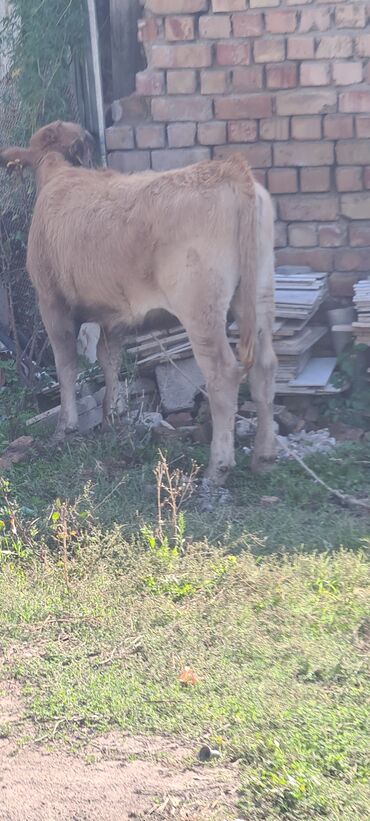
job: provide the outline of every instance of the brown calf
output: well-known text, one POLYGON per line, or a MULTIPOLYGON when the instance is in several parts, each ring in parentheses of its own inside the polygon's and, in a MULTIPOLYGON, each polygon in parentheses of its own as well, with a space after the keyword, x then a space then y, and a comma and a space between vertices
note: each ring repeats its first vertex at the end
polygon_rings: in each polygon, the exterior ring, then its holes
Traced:
POLYGON ((274 457, 273 404, 276 359, 272 348, 273 300, 273 207, 268 193, 254 179, 247 163, 240 157, 202 163, 182 169, 160 173, 148 172, 126 176, 116 172, 73 167, 72 162, 84 163, 88 149, 87 134, 76 124, 57 122, 37 131, 27 148, 10 148, 0 152, 0 164, 11 169, 15 165, 32 166, 36 174, 37 196, 28 242, 27 268, 38 295, 42 317, 53 348, 61 392, 61 411, 58 428, 59 436, 77 428, 76 387, 76 337, 81 322, 94 321, 102 327, 97 353, 107 382, 103 416, 108 418, 116 401, 121 348, 124 330, 142 321, 150 310, 163 309, 178 317, 188 333, 196 359, 204 375, 211 408, 213 431, 208 477, 220 483, 234 462, 234 425, 238 391, 242 376, 249 370, 251 389, 258 411, 258 426, 252 465, 257 469, 274 457), (226 337, 226 318, 230 306, 240 328, 240 366, 237 362, 226 337))

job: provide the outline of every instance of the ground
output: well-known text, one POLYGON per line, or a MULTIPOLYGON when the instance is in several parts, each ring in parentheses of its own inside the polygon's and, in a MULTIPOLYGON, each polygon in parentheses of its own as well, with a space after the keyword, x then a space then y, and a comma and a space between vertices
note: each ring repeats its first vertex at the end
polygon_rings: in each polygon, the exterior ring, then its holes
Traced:
MULTIPOLYGON (((43 442, 28 464, 16 466, 6 473, 0 505, 0 821, 62 819, 114 821, 119 818, 188 819, 195 821, 304 821, 326 817, 332 821, 363 821, 370 802, 369 773, 368 655, 370 647, 368 543, 369 514, 340 507, 295 464, 278 464, 267 478, 252 478, 243 452, 228 485, 229 495, 221 495, 211 510, 205 510, 197 492, 175 513, 164 476, 161 483, 162 513, 158 517, 156 480, 153 471, 161 456, 147 440, 139 444, 115 432, 72 442, 55 453, 43 442), (219 754, 201 762, 198 753, 204 743, 219 754)), ((344 446, 310 464, 331 485, 365 499, 369 495, 370 443, 344 446)), ((170 477, 177 470, 190 474, 192 458, 199 464, 206 462, 206 451, 172 442, 167 458, 170 477)))

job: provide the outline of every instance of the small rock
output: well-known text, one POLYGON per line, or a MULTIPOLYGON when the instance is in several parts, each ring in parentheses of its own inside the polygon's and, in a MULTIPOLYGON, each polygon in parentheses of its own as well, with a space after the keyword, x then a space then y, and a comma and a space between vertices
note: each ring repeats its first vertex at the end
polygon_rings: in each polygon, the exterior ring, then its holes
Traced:
POLYGON ((170 424, 175 428, 177 428, 189 425, 193 425, 193 418, 192 414, 188 411, 181 411, 169 414, 166 418, 166 421, 170 424))
POLYGON ((247 418, 243 419, 236 419, 235 430, 236 436, 239 441, 242 442, 249 439, 255 435, 257 422, 256 419, 250 419, 247 418))
POLYGON ((198 754, 198 759, 203 762, 208 761, 213 758, 221 758, 221 752, 215 749, 211 749, 208 745, 203 745, 200 750, 198 754))
POLYGON ((284 407, 277 417, 279 425, 279 429, 281 434, 286 436, 287 435, 294 432, 298 432, 304 429, 305 424, 304 419, 298 417, 292 413, 286 408, 284 407))
POLYGON ((25 460, 30 455, 30 451, 34 444, 34 438, 31 436, 21 436, 12 442, 6 449, 0 458, 0 470, 3 471, 8 469, 13 464, 15 464, 25 460))
MULTIPOLYGON (((142 416, 140 420, 145 426, 147 428, 151 430, 159 427, 164 421, 161 413, 157 412, 145 412, 142 416)), ((173 426, 168 426, 171 427, 173 426)))

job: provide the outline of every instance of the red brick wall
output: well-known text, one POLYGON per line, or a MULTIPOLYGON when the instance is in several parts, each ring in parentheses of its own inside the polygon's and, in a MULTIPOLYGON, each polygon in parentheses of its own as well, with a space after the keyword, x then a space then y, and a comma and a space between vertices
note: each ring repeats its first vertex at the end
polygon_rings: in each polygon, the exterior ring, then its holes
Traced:
POLYGON ((106 130, 110 164, 127 172, 150 167, 158 170, 181 166, 209 157, 220 158, 241 150, 274 197, 277 205, 276 262, 310 264, 317 270, 330 270, 332 293, 342 295, 349 293, 354 280, 370 272, 370 3, 341 0, 205 0, 146 0, 144 19, 139 22, 139 38, 146 52, 148 69, 137 75, 137 93, 143 97, 142 119, 123 117, 122 124, 106 130))

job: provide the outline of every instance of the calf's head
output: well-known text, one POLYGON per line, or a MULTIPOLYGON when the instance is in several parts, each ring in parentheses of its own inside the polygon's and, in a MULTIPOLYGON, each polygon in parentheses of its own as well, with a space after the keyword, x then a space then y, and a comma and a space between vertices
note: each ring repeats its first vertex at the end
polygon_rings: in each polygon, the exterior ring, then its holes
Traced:
POLYGON ((51 152, 59 154, 66 160, 75 165, 91 166, 94 142, 90 134, 79 125, 69 122, 56 121, 40 129, 31 137, 28 148, 23 148, 16 146, 0 150, 0 166, 6 167, 9 172, 26 166, 36 169, 45 156, 51 152))

